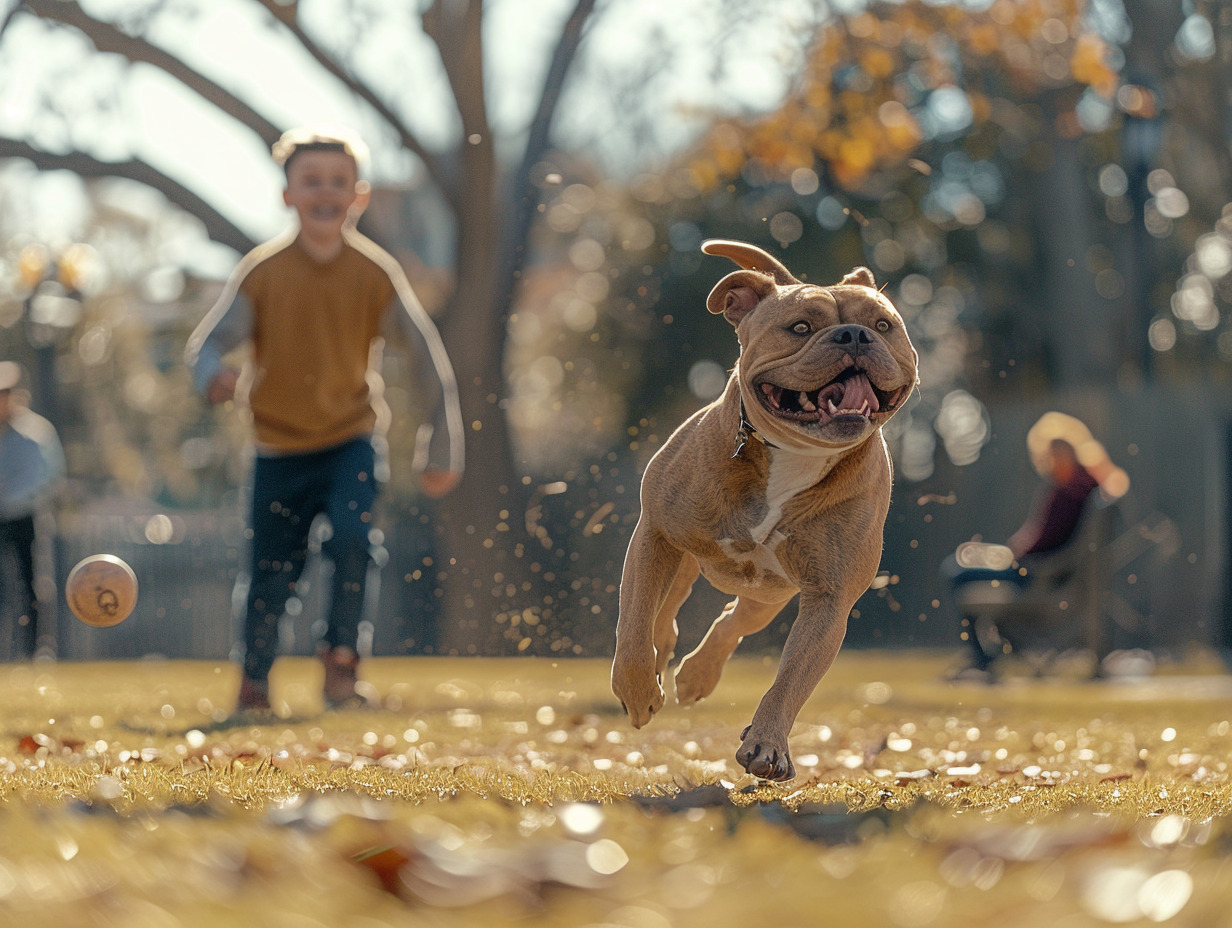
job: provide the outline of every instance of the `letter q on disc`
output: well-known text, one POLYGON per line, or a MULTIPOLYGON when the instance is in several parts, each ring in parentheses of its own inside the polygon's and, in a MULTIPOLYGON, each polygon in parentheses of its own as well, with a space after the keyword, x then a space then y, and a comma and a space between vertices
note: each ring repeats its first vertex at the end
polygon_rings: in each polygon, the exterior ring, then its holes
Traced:
POLYGON ((65 593, 69 607, 76 617, 86 624, 95 627, 111 627, 123 621, 132 613, 137 601, 138 585, 136 575, 128 564, 118 557, 108 554, 100 554, 85 558, 74 567, 67 578, 65 593))

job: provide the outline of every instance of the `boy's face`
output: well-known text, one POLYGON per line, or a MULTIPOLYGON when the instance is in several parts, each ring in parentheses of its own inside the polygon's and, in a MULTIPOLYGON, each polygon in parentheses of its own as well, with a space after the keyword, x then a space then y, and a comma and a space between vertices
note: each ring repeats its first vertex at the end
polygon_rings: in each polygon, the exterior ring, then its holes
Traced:
POLYGON ((294 155, 288 169, 283 201, 297 212, 302 230, 312 237, 340 235, 350 209, 357 199, 357 168, 353 158, 343 152, 321 151, 306 151, 294 155))

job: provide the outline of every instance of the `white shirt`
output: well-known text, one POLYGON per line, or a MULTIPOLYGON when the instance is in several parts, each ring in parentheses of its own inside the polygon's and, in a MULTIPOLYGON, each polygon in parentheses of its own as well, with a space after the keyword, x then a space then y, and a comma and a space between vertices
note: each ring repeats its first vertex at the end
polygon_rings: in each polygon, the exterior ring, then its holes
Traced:
POLYGON ((32 515, 53 491, 63 476, 65 468, 63 452, 55 429, 47 419, 27 409, 15 410, 8 423, 0 423, 0 519, 8 521, 32 515))

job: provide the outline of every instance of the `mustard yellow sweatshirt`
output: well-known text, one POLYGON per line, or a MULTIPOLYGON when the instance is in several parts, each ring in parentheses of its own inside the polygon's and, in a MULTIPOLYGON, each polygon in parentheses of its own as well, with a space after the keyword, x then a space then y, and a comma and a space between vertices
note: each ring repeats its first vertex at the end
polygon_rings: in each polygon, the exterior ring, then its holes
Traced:
POLYGON ((283 455, 327 449, 356 437, 381 432, 388 420, 379 370, 381 339, 398 329, 417 356, 414 366, 429 416, 420 431, 415 464, 418 469, 461 471, 464 462, 462 421, 454 375, 437 330, 415 296, 397 262, 367 238, 348 229, 340 256, 323 264, 306 254, 292 232, 259 246, 241 260, 220 297, 189 339, 186 355, 198 389, 204 393, 222 367, 224 356, 246 341, 251 342, 251 360, 243 378, 260 454, 283 455))

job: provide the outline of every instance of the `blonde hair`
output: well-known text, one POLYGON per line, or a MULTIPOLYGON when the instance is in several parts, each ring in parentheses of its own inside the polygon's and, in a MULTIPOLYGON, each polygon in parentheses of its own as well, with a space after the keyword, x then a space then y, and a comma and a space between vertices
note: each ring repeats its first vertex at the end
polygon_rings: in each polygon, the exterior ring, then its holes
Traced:
POLYGON ((295 155, 307 151, 330 151, 346 154, 355 161, 358 174, 366 170, 369 160, 369 149, 357 133, 344 127, 328 126, 305 126, 287 130, 272 147, 271 152, 274 162, 288 172, 295 155))
POLYGON ((1129 490, 1129 479, 1126 472, 1114 464, 1104 447, 1095 439, 1086 425, 1074 417, 1055 411, 1051 411, 1044 414, 1029 430, 1027 438, 1028 450, 1034 466, 1041 475, 1047 475, 1052 442, 1060 442, 1072 448, 1076 461, 1099 483, 1105 497, 1118 498, 1129 490))

